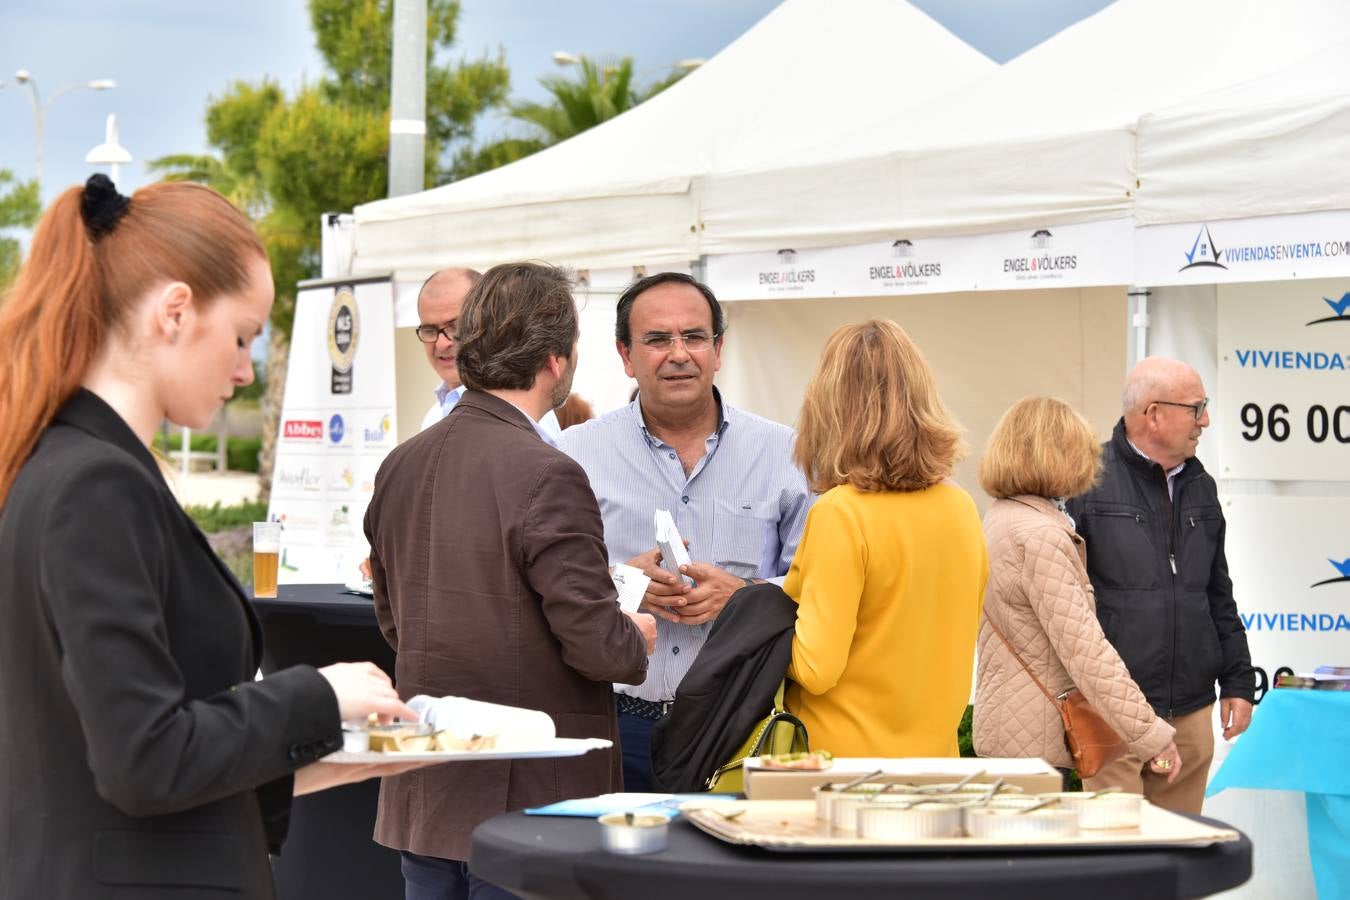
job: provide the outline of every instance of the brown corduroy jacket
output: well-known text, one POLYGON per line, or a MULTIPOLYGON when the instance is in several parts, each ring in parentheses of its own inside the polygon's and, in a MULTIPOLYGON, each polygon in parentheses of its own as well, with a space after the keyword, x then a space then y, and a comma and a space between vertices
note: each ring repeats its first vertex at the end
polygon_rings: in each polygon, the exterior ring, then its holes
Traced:
POLYGON ((377 617, 384 635, 396 652, 396 684, 400 695, 454 696, 542 710, 553 718, 560 737, 610 739, 616 748, 573 758, 445 764, 382 780, 374 840, 386 846, 441 858, 467 860, 473 827, 503 812, 622 789, 612 682, 641 683, 646 670, 645 644, 637 627, 620 610, 608 570, 600 513, 583 469, 566 455, 542 442, 521 410, 492 395, 469 390, 444 420, 396 448, 381 466, 366 517, 377 617))
POLYGON ((974 747, 978 755, 996 757, 1040 757, 1058 767, 1071 768, 1074 763, 1065 745, 1063 724, 1056 710, 989 624, 991 618, 1049 691, 1056 696, 1076 686, 1136 755, 1146 760, 1158 754, 1172 741, 1174 728, 1154 713, 1104 634, 1096 618, 1093 590, 1086 571, 1084 543, 1052 501, 1031 495, 996 500, 983 518, 990 568, 977 647, 978 655, 973 728, 974 747))

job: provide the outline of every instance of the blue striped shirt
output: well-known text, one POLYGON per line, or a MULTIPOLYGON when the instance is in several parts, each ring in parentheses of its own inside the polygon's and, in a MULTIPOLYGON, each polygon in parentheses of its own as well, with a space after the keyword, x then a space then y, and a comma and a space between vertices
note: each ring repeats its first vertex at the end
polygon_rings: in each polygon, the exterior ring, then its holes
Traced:
MULTIPOLYGON (((792 429, 731 407, 719 399, 719 425, 705 442, 705 455, 687 477, 675 449, 649 433, 637 402, 564 431, 559 446, 585 469, 600 507, 610 564, 622 563, 656 547, 653 516, 656 509, 669 509, 694 561, 710 563, 738 576, 769 579, 780 585, 789 568, 814 497, 791 458, 795 435, 792 429)), ((650 661, 646 681, 638 687, 618 686, 622 691, 651 701, 669 701, 705 641, 707 626, 688 626, 657 619, 657 647, 650 661)))

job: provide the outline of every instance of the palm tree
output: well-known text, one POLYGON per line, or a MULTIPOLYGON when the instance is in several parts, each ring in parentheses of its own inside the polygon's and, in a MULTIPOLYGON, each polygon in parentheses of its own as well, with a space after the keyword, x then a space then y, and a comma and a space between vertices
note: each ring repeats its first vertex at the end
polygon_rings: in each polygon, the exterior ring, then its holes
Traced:
POLYGON ((642 103, 674 84, 688 72, 685 68, 675 68, 669 76, 642 89, 635 82, 633 57, 625 57, 607 63, 583 56, 575 59, 576 73, 574 77, 556 75, 541 77, 540 82, 552 97, 548 102, 508 102, 507 107, 511 117, 527 126, 525 137, 506 137, 474 150, 460 152, 454 168, 456 176, 461 178, 514 161, 579 134, 642 103))

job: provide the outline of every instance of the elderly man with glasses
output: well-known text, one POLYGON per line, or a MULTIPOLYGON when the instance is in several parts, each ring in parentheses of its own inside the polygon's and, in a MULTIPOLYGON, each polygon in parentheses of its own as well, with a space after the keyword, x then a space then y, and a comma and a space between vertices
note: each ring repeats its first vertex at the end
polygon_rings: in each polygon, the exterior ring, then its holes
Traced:
POLYGON ((1185 766, 1174 784, 1147 761, 1128 754, 1085 782, 1089 790, 1113 785, 1144 794, 1157 806, 1199 814, 1214 746, 1213 708, 1217 681, 1223 738, 1232 739, 1248 727, 1255 685, 1246 635, 1235 603, 1224 550, 1226 525, 1214 480, 1195 456, 1199 436, 1210 423, 1203 381, 1192 367, 1176 360, 1150 356, 1129 372, 1122 397, 1123 415, 1104 449, 1102 482, 1090 492, 1069 502, 1067 508, 1086 544, 1088 573, 1095 592, 1099 622, 1153 708, 1176 728, 1175 742, 1185 766))
POLYGON ((583 466, 599 502, 610 563, 637 566, 652 578, 641 608, 657 617, 657 645, 643 685, 619 687, 617 702, 626 791, 652 791, 650 732, 668 711, 676 689, 704 643, 707 631, 735 591, 754 580, 781 583, 792 561, 813 495, 791 458, 795 435, 792 429, 734 408, 713 385, 720 364, 725 324, 720 304, 707 286, 682 273, 659 273, 636 282, 618 299, 615 342, 626 373, 637 380, 640 392, 629 405, 563 432, 560 448, 583 466), (658 508, 670 511, 693 561, 686 570, 692 586, 662 569, 652 517, 658 508))
MULTIPOLYGON (((482 276, 473 269, 453 267, 434 272, 423 284, 419 292, 417 305, 420 325, 416 328, 416 334, 426 353, 430 364, 441 380, 435 391, 435 401, 424 416, 419 430, 425 430, 439 422, 448 415, 465 391, 460 378, 457 362, 456 326, 465 297, 482 276)), ((550 409, 538 423, 540 433, 550 445, 556 446, 561 430, 554 411, 550 409)))

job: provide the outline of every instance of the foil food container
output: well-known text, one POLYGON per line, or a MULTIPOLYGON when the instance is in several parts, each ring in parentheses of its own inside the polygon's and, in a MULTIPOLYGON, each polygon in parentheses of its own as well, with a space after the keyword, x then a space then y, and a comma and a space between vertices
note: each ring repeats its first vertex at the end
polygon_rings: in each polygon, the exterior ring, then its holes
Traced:
POLYGON ((653 853, 666 849, 668 841, 668 821, 664 816, 647 814, 610 813, 597 818, 601 826, 604 846, 609 852, 630 855, 653 853))

